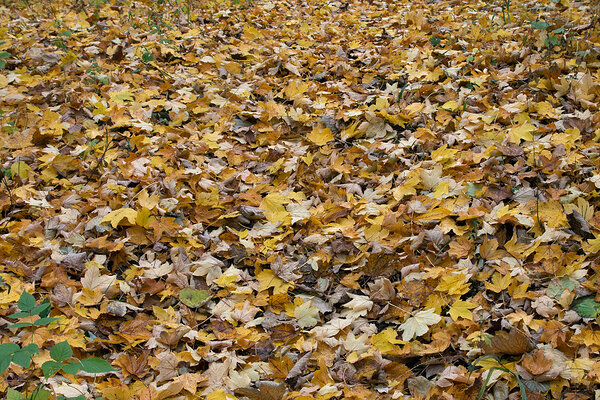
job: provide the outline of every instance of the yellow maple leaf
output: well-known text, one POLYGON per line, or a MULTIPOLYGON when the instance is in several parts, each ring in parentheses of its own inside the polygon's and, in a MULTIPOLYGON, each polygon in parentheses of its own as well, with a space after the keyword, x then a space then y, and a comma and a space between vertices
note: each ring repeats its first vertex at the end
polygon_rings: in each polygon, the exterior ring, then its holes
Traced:
POLYGON ((302 304, 294 309, 294 316, 297 320, 298 325, 302 328, 307 328, 315 326, 319 322, 319 318, 318 314, 319 312, 318 308, 314 307, 311 301, 307 301, 302 304))
POLYGON ((130 208, 120 208, 122 209, 114 210, 103 217, 101 223, 109 222, 113 228, 117 227, 123 219, 126 219, 129 223, 133 225, 136 223, 137 211, 130 208))
POLYGON ((151 213, 149 209, 145 207, 139 211, 137 212, 136 219, 136 224, 143 227, 147 229, 149 229, 150 225, 155 219, 155 217, 151 215, 151 213))
POLYGON ((275 272, 269 269, 265 269, 258 274, 257 278, 259 282, 259 292, 266 290, 271 287, 273 287, 273 294, 286 293, 290 287, 294 285, 285 282, 275 274, 275 272))
POLYGON ((231 394, 227 393, 222 389, 218 389, 218 390, 213 391, 206 396, 206 400, 237 400, 238 398, 231 394))
POLYGON ((285 223, 289 223, 291 219, 289 212, 285 208, 284 204, 289 203, 289 199, 278 193, 271 193, 265 197, 260 204, 260 208, 264 210, 264 214, 268 221, 272 223, 281 222, 285 223))
POLYGON ((442 277, 438 285, 435 290, 443 292, 447 292, 450 296, 456 295, 460 295, 464 294, 468 292, 470 288, 470 284, 466 283, 466 276, 461 273, 456 274, 447 274, 442 277))
POLYGON ((453 112, 458 110, 460 106, 456 101, 452 100, 450 100, 439 107, 444 110, 451 111, 453 112))
POLYGON ((27 179, 31 174, 33 170, 32 169, 29 165, 22 161, 19 161, 12 164, 10 170, 12 175, 14 176, 18 176, 22 179, 27 179))
POLYGON ((470 310, 476 308, 477 304, 466 301, 458 300, 452 304, 450 308, 449 313, 451 317, 454 321, 457 321, 459 317, 473 321, 473 316, 470 310))
POLYGON ((512 143, 519 144, 521 140, 530 141, 534 140, 533 139, 532 133, 537 129, 533 124, 525 123, 518 126, 511 128, 508 133, 509 137, 509 141, 512 143))
POLYGON ((302 94, 308 90, 308 84, 304 82, 300 82, 295 80, 291 80, 288 84, 284 90, 284 93, 288 99, 292 100, 298 96, 302 94))
POLYGON ((264 35, 254 27, 249 25, 245 25, 243 29, 244 35, 244 39, 247 40, 253 40, 257 39, 264 38, 264 35))
POLYGON ((501 273, 495 272, 492 277, 492 282, 485 282, 485 288, 497 293, 508 288, 511 282, 511 278, 510 274, 504 275, 499 274, 501 273))
POLYGON ((550 228, 562 228, 568 225, 566 214, 563 208, 562 204, 555 200, 550 200, 545 202, 540 202, 535 211, 539 219, 546 223, 546 226, 550 228))
POLYGON ((401 348, 396 345, 406 343, 397 338, 397 330, 390 328, 388 328, 377 334, 373 335, 371 339, 374 346, 377 347, 382 354, 398 354, 401 352, 401 348))
POLYGON ((157 206, 161 198, 157 195, 149 195, 147 190, 145 189, 139 193, 138 198, 138 203, 143 207, 148 208, 146 209, 151 210, 156 206, 157 206))
POLYGON ((443 145, 435 150, 430 154, 432 159, 441 163, 445 163, 449 161, 455 161, 457 158, 456 154, 460 151, 456 149, 450 149, 447 145, 443 145))
POLYGON ((330 129, 319 125, 312 130, 307 136, 309 140, 317 145, 322 146, 333 140, 334 140, 334 136, 330 129))
POLYGON ((550 102, 546 101, 542 101, 535 104, 535 109, 538 114, 539 115, 549 117, 556 117, 556 114, 554 108, 550 102))
POLYGON ((586 244, 584 244, 584 250, 588 253, 595 253, 600 252, 600 237, 596 237, 593 239, 588 240, 586 244))
POLYGON ((439 198, 448 194, 449 192, 449 182, 443 181, 442 180, 437 186, 433 194, 434 199, 435 198, 439 198))

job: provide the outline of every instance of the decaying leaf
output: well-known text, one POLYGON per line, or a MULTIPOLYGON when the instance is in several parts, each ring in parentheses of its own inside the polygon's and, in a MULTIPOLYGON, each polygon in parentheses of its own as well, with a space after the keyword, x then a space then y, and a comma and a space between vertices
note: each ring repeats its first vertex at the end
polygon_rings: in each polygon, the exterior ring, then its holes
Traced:
POLYGON ((210 400, 271 399, 480 398, 592 398, 600 377, 598 254, 600 250, 600 166, 597 155, 600 138, 600 30, 597 2, 558 0, 538 2, 411 1, 405 2, 234 0, 121 2, 121 1, 4 2, 0 7, 0 261, 0 391, 10 398, 55 395, 147 400, 206 398, 210 400), (78 359, 88 355, 118 370, 101 376, 75 371, 78 359), (58 368, 55 338, 71 347, 70 366, 58 368))

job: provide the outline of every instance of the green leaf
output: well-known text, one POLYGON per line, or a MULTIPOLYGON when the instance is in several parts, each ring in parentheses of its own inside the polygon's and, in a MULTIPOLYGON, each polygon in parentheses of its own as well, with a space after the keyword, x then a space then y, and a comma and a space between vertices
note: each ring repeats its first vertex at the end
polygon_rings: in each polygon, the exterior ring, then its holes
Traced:
POLYGON ((142 60, 147 63, 153 60, 153 54, 147 51, 146 52, 142 54, 142 60))
POLYGON ((44 317, 46 318, 41 318, 35 321, 34 324, 36 326, 41 326, 49 324, 54 321, 58 320, 58 318, 52 317, 44 317))
POLYGON ((557 300, 561 297, 565 289, 562 285, 555 283, 551 283, 546 290, 547 295, 557 300))
POLYGON ((30 316, 32 314, 25 312, 19 312, 15 313, 7 316, 9 317, 7 318, 18 319, 30 316))
POLYGON ((30 400, 48 400, 50 396, 51 392, 47 390, 40 387, 39 387, 27 398, 30 400))
POLYGON ((466 183, 467 189, 466 194, 470 197, 474 198, 475 197, 475 193, 483 188, 483 184, 476 184, 472 182, 468 182, 466 183))
MULTIPOLYGON (((38 313, 38 315, 42 318, 48 317, 48 316, 50 312, 50 306, 48 306, 48 307, 38 313)), ((45 304, 51 305, 50 304, 50 300, 47 298, 45 298, 41 303, 40 305, 45 304)))
POLYGON ((544 21, 536 20, 537 21, 532 21, 531 24, 532 28, 540 30, 544 30, 551 26, 550 25, 550 24, 544 21))
POLYGON ((0 359, 4 357, 8 356, 20 350, 20 348, 17 344, 11 343, 3 343, 5 344, 0 344, 0 359))
POLYGON ((40 353, 39 352, 39 348, 37 344, 33 343, 23 347, 21 350, 26 352, 32 355, 40 353))
POLYGON ((14 353, 12 358, 12 362, 24 368, 29 368, 29 367, 31 363, 32 354, 22 349, 19 351, 14 353))
POLYGON ((0 54, 0 59, 5 59, 11 57, 12 54, 8 52, 4 51, 1 51, 0 54))
POLYGON ((50 355, 53 360, 58 361, 64 361, 73 356, 73 352, 71 348, 67 341, 63 341, 54 345, 50 350, 50 355))
POLYGON ((12 360, 12 356, 7 355, 5 356, 0 356, 0 376, 8 368, 12 360))
POLYGON ((42 370, 45 378, 48 378, 53 375, 60 370, 63 366, 63 364, 55 361, 47 361, 42 364, 42 370))
POLYGON ((571 291, 574 290, 577 284, 578 283, 574 280, 568 277, 564 277, 560 279, 560 284, 566 289, 571 291))
POLYGON ((556 299, 559 300, 565 290, 572 291, 576 288, 576 282, 568 277, 565 277, 560 279, 558 283, 553 282, 549 284, 546 291, 547 295, 556 299))
POLYGON ((20 298, 17 303, 18 308, 22 311, 26 311, 27 312, 32 310, 35 306, 35 300, 34 296, 25 291, 23 291, 22 296, 21 294, 20 298))
POLYGON ((74 375, 81 369, 81 365, 80 361, 76 360, 78 361, 71 361, 63 366, 62 370, 66 373, 74 375))
POLYGON ((46 302, 44 302, 34 307, 30 312, 33 315, 38 315, 42 313, 50 308, 50 303, 46 302))
POLYGON ((100 358, 92 357, 81 360, 81 370, 88 373, 104 373, 111 372, 115 370, 108 362, 100 358))
POLYGON ((7 400, 23 400, 24 398, 22 394, 16 390, 10 388, 7 390, 6 399, 7 400))
POLYGON ((187 306, 193 308, 199 307, 201 305, 209 298, 210 292, 206 290, 199 290, 187 288, 180 291, 179 296, 180 301, 187 306))
POLYGON ((434 36, 430 38, 429 41, 433 46, 436 46, 440 44, 441 43, 441 39, 438 38, 434 36))
POLYGON ((546 46, 549 47, 554 46, 559 44, 559 39, 555 36, 548 36, 545 41, 546 46))
POLYGON ((7 326, 8 329, 12 329, 31 326, 34 324, 27 322, 20 322, 18 323, 17 323, 7 326))
POLYGON ((570 308, 578 313, 581 317, 588 318, 596 318, 600 313, 600 304, 594 300, 594 296, 587 296, 582 298, 575 300, 570 308))

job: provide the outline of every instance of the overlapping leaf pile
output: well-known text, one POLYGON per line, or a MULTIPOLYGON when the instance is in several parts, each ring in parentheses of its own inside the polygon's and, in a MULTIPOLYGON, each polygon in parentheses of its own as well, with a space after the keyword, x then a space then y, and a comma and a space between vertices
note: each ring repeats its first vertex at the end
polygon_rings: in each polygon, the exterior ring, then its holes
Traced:
MULTIPOLYGON (((589 398, 600 381, 599 290, 600 214, 598 141, 600 137, 599 7, 594 3, 550 0, 522 2, 433 1, 387 2, 292 1, 241 2, 101 2, 64 4, 12 2, 1 9, 0 49, 4 66, 0 73, 2 192, 0 325, 3 342, 36 343, 42 351, 33 361, 38 366, 49 359, 48 350, 61 337, 80 355, 91 354, 109 361, 118 371, 95 378, 77 375, 71 384, 57 376, 45 383, 57 392, 115 399, 209 398, 214 399, 321 399, 476 398, 482 387, 496 400, 520 395, 519 385, 530 398, 589 398), (22 290, 51 299, 55 321, 21 338, 5 327, 22 290)), ((14 365, 0 378, 0 389, 35 387, 40 378, 14 365)))

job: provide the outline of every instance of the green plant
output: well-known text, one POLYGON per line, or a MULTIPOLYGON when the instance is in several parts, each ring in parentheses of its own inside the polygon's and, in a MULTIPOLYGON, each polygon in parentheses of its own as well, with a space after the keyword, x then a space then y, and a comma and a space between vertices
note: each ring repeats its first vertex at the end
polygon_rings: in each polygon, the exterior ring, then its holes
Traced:
POLYGON ((548 50, 552 50, 556 46, 563 44, 567 41, 559 35, 564 35, 565 31, 564 27, 560 27, 552 30, 550 29, 554 26, 552 24, 542 20, 535 20, 530 22, 532 30, 536 30, 541 32, 544 36, 544 44, 548 50))
MULTIPOLYGON (((5 59, 9 58, 12 54, 8 52, 4 51, 0 51, 0 69, 4 69, 6 65, 6 63, 5 59)), ((4 43, 5 42, 1 42, 0 44, 4 43)))
MULTIPOLYGON (((510 370, 503 365, 499 357, 492 355, 487 355, 478 358, 469 365, 469 370, 472 371, 482 367, 476 364, 483 360, 490 358, 495 360, 499 366, 494 366, 488 369, 486 378, 478 394, 477 400, 481 400, 485 392, 487 386, 495 370, 502 371, 513 375, 516 379, 518 383, 520 394, 522 400, 527 400, 527 397, 525 385, 516 372, 510 370)), ((490 339, 488 338, 486 342, 490 339)))
POLYGON ((106 76, 101 74, 102 71, 99 65, 96 61, 93 61, 87 71, 88 78, 86 83, 93 85, 97 85, 101 84, 105 85, 109 84, 109 78, 106 76))
MULTIPOLYGON (((74 356, 72 348, 66 340, 55 344, 51 347, 49 352, 51 360, 44 362, 41 367, 43 376, 47 379, 61 371, 67 374, 76 375, 80 370, 88 373, 104 373, 114 371, 113 367, 105 360, 95 357, 86 358, 81 360, 74 356)), ((59 319, 49 316, 51 305, 47 298, 37 305, 33 295, 23 291, 17 303, 19 312, 9 315, 8 318, 20 320, 26 319, 31 320, 32 317, 39 316, 33 322, 27 321, 16 322, 6 328, 15 329, 29 328, 33 334, 37 327, 47 325, 59 319)), ((7 370, 12 362, 26 369, 30 369, 32 359, 40 350, 37 344, 33 343, 21 346, 12 342, 0 344, 0 374, 7 370)), ((40 384, 28 395, 13 389, 8 389, 7 400, 44 400, 49 398, 51 392, 40 384)), ((75 397, 70 397, 69 400, 81 400, 86 398, 82 395, 75 397)), ((57 396, 57 400, 67 400, 65 396, 57 396)), ((29 371, 32 375, 37 371, 29 371)))
POLYGON ((506 0, 502 8, 503 19, 506 24, 506 22, 510 23, 512 22, 511 18, 510 9, 511 4, 511 0, 506 0))

